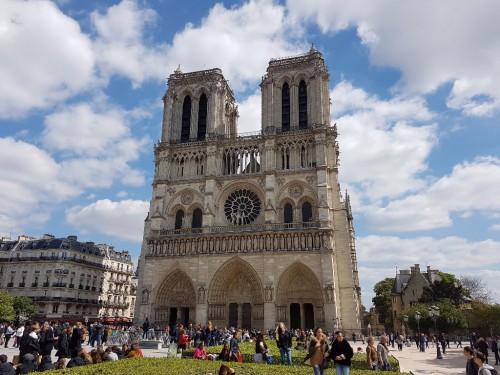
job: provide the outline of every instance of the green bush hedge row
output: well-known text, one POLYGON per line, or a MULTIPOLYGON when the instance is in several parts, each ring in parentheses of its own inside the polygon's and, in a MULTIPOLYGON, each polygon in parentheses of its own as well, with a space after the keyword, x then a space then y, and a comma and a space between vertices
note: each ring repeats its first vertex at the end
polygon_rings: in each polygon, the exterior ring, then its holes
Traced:
MULTIPOLYGON (((47 375, 60 375, 64 374, 71 375, 161 375, 167 374, 186 375, 204 375, 211 374, 216 375, 220 367, 223 362, 215 361, 206 361, 190 359, 166 358, 140 358, 138 359, 127 359, 116 361, 61 370, 44 372, 47 375)), ((312 368, 306 366, 262 365, 251 363, 230 363, 229 365, 236 370, 237 375, 286 375, 313 374, 312 368)), ((353 369, 350 373, 352 375, 383 375, 388 372, 353 369)), ((335 375, 335 369, 329 368, 326 372, 327 375, 335 375)))
MULTIPOLYGON (((246 342, 238 344, 242 353, 244 363, 254 363, 255 343, 246 342)), ((363 351, 363 353, 355 353, 352 362, 351 369, 356 369, 363 370, 367 369, 366 362, 366 355, 363 351)), ((292 350, 292 364, 298 366, 302 365, 305 357, 307 355, 307 351, 303 350, 292 350)), ((266 343, 271 355, 273 355, 275 364, 281 364, 281 357, 275 341, 267 341, 266 343)), ((208 354, 220 354, 223 346, 213 346, 205 348, 208 354)), ((400 371, 399 362, 396 358, 390 356, 391 367, 393 371, 398 372, 400 371)), ((187 356, 192 357, 194 354, 194 349, 183 351, 183 356, 187 356)), ((352 347, 356 351, 358 346, 352 347)), ((364 351, 366 345, 362 346, 364 351)))

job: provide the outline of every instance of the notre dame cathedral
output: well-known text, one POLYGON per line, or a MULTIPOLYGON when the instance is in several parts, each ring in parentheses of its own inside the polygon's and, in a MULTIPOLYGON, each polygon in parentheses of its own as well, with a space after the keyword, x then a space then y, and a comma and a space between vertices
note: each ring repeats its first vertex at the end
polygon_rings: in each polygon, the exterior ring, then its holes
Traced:
POLYGON ((338 183, 339 149, 336 126, 330 126, 329 73, 321 54, 314 47, 307 53, 291 57, 272 59, 261 82, 262 102, 261 130, 253 134, 237 134, 238 111, 233 93, 219 68, 183 74, 178 68, 168 79, 168 88, 163 98, 164 106, 161 141, 154 147, 155 173, 150 210, 145 222, 144 237, 139 264, 139 284, 135 315, 137 324, 148 316, 152 324, 169 325, 177 323, 212 324, 220 327, 271 328, 281 321, 291 328, 319 326, 328 330, 340 329, 358 331, 361 327, 361 303, 352 213, 348 195, 343 197, 338 183))

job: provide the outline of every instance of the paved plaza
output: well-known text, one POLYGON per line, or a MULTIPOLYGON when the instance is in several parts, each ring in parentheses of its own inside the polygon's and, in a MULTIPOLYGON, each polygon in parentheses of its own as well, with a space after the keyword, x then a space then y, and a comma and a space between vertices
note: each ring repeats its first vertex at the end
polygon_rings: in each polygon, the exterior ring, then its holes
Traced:
MULTIPOLYGON (((415 375, 432 374, 465 374, 465 365, 466 361, 463 355, 463 348, 456 348, 456 344, 450 343, 451 348, 446 349, 446 354, 443 354, 443 359, 436 359, 436 347, 431 345, 424 353, 418 351, 414 343, 412 347, 404 347, 403 351, 398 351, 395 349, 391 352, 400 362, 401 371, 410 372, 415 375)), ((491 352, 489 358, 491 365, 492 359, 494 365, 494 358, 491 352)), ((500 366, 493 366, 499 370, 500 366)))

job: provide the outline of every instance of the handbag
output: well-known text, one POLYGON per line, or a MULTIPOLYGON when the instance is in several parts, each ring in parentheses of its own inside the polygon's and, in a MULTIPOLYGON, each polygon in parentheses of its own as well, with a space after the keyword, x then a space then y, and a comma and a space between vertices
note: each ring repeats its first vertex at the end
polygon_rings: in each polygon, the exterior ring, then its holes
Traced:
POLYGON ((326 358, 323 358, 323 361, 321 365, 321 368, 326 370, 327 369, 329 368, 329 361, 328 357, 324 357, 326 358))

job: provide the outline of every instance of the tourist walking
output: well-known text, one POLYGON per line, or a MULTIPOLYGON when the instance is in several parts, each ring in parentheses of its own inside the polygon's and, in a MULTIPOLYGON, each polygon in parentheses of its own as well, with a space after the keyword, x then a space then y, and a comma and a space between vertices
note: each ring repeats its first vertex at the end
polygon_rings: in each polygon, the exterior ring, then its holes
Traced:
POLYGON ((14 329, 12 328, 10 324, 9 323, 5 329, 5 348, 8 348, 8 344, 11 338, 15 333, 14 329))
POLYGON ((351 363, 351 359, 353 356, 353 350, 349 343, 345 340, 342 332, 336 332, 336 339, 333 341, 328 358, 333 359, 337 375, 349 375, 351 363))
POLYGON ((464 355, 467 360, 466 365, 466 375, 477 375, 478 373, 479 366, 475 363, 474 358, 474 349, 469 346, 465 346, 463 350, 464 355))
POLYGON ((474 360, 477 365, 479 366, 478 375, 491 375, 494 373, 490 370, 494 370, 494 368, 487 363, 487 359, 483 352, 476 351, 474 354, 474 360))
POLYGON ((82 340, 84 343, 85 339, 85 332, 83 326, 81 322, 77 322, 75 327, 73 329, 69 345, 70 354, 71 358, 73 358, 77 357, 79 353, 82 348, 82 340))
POLYGON ((327 357, 328 353, 328 349, 327 338, 323 332, 321 328, 316 328, 315 334, 310 336, 308 350, 309 352, 304 361, 305 364, 313 367, 314 375, 325 375, 325 368, 327 367, 328 363, 327 357))
POLYGON ((280 322, 278 326, 275 331, 275 336, 278 347, 280 351, 281 361, 282 364, 292 365, 292 358, 291 354, 292 342, 292 338, 291 331, 287 330, 283 322, 280 322))
POLYGON ((492 338, 491 346, 491 350, 494 354, 495 360, 495 365, 499 365, 500 364, 499 347, 499 340, 500 340, 499 336, 497 336, 492 338))
POLYGON ((482 337, 480 337, 477 342, 477 347, 478 351, 484 354, 485 359, 485 363, 488 363, 488 345, 484 338, 482 337))

